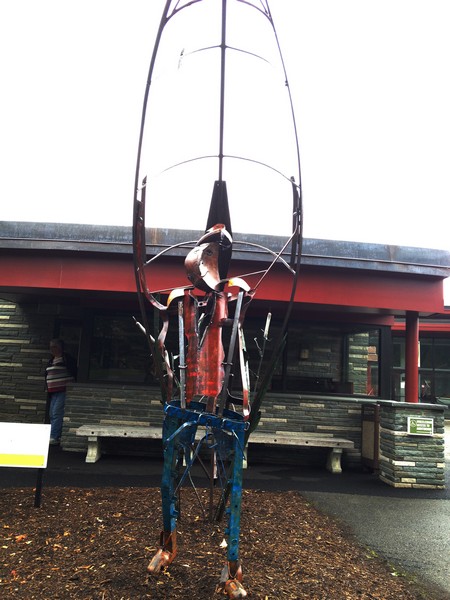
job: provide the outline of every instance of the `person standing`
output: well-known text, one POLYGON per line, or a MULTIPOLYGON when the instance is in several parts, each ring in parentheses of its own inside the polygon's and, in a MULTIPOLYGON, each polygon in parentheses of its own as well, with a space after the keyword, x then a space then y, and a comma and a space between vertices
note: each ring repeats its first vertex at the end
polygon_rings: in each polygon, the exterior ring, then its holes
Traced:
POLYGON ((68 383, 74 381, 76 377, 76 364, 75 360, 64 352, 64 344, 62 340, 53 338, 50 342, 50 351, 52 355, 47 365, 45 376, 48 399, 47 403, 49 420, 51 425, 50 440, 50 445, 56 445, 60 443, 63 422, 66 392, 66 387, 68 383))

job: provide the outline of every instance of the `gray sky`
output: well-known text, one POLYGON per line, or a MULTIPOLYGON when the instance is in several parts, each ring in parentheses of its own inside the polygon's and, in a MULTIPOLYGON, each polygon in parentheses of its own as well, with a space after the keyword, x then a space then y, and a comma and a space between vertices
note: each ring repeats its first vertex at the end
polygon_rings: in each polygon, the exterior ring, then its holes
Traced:
MULTIPOLYGON (((409 245, 450 250, 449 224, 450 202, 450 84, 448 64, 450 53, 450 3, 446 0, 272 0, 271 7, 281 44, 295 104, 300 143, 305 211, 305 236, 409 245)), ((164 3, 159 0, 1 0, 0 5, 0 43, 2 92, 0 118, 0 219, 130 225, 135 158, 144 86, 155 33, 164 3)))

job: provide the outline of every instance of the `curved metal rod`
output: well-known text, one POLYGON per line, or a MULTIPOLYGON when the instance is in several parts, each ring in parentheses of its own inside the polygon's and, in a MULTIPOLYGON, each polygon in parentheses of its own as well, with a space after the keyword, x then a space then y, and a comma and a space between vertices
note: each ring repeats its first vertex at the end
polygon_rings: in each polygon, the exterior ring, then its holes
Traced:
MULTIPOLYGON (((277 253, 269 248, 259 244, 251 242, 248 242, 237 240, 232 243, 236 245, 245 245, 258 248, 269 254, 273 255, 278 260, 294 275, 294 270, 290 266, 281 256, 282 251, 277 253)), ((292 234, 287 243, 283 248, 284 250, 292 239, 292 234)))
MULTIPOLYGON (((237 47, 226 45, 227 49, 231 50, 252 56, 261 60, 266 63, 270 65, 272 63, 262 56, 258 54, 237 47)), ((220 45, 213 45, 199 48, 190 52, 183 54, 183 59, 186 57, 191 56, 198 53, 206 51, 220 48, 220 45)))
MULTIPOLYGON (((227 159, 239 160, 253 163, 268 169, 278 174, 285 180, 295 184, 300 189, 299 185, 292 181, 292 176, 288 176, 278 169, 262 161, 247 157, 235 155, 224 154, 222 158, 227 159)), ((163 174, 178 167, 194 162, 209 159, 218 159, 220 155, 203 155, 201 156, 193 157, 173 164, 165 168, 155 175, 151 177, 153 181, 163 174)))
POLYGON ((197 242, 197 240, 188 240, 190 241, 182 242, 178 243, 170 246, 162 250, 157 254, 148 260, 144 263, 144 266, 147 266, 163 255, 172 250, 176 248, 187 246, 188 247, 191 245, 195 245, 197 242))
MULTIPOLYGON (((294 275, 294 271, 281 255, 283 251, 292 239, 292 234, 281 251, 277 253, 269 248, 257 243, 237 240, 232 241, 234 245, 248 246, 257 248, 273 256, 278 260, 294 275)), ((195 246, 198 240, 189 240, 187 241, 174 244, 162 250, 144 263, 143 262, 144 268, 165 254, 177 248, 195 246)), ((257 272, 253 272, 252 274, 258 273, 263 271, 259 271, 257 272)), ((242 277, 245 275, 238 275, 238 277, 242 277)), ((185 286, 176 286, 179 287, 187 287, 185 286)), ((157 293, 156 291, 151 293, 157 293)))
MULTIPOLYGON (((230 279, 242 278, 254 275, 262 274, 262 276, 256 285, 251 289, 256 290, 271 269, 278 260, 289 270, 292 275, 295 275, 295 271, 290 266, 281 256, 282 253, 293 239, 293 235, 291 235, 280 251, 277 253, 274 251, 259 244, 241 241, 232 242, 238 245, 247 245, 259 248, 272 255, 274 259, 269 266, 265 269, 242 274, 235 275, 221 282, 225 283, 230 279)), ((157 258, 175 248, 196 243, 195 241, 190 241, 188 242, 182 242, 171 246, 163 250, 146 262, 143 266, 147 266, 157 258)), ((182 286, 174 286, 176 287, 148 291, 151 295, 173 291, 173 289, 187 289, 193 286, 186 285, 182 286)))

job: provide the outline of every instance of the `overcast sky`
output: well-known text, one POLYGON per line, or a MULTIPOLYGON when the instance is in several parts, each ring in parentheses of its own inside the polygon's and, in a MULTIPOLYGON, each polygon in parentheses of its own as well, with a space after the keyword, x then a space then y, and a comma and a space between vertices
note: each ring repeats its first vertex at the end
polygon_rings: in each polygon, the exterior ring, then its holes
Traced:
MULTIPOLYGON (((299 132, 305 211, 305 236, 312 237, 409 245, 450 250, 449 222, 450 210, 450 77, 450 2, 446 0, 273 0, 270 4, 281 44, 294 99, 299 132)), ((1 106, 0 117, 0 219, 131 225, 135 158, 144 86, 154 39, 164 2, 159 0, 1 0, 0 5, 1 106)))

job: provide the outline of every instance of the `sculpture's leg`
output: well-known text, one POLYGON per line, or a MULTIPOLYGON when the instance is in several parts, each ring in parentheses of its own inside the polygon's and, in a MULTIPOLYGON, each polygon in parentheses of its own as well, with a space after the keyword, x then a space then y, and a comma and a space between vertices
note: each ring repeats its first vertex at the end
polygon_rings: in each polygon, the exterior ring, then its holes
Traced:
POLYGON ((165 417, 163 432, 164 454, 164 462, 161 489, 162 501, 163 525, 163 530, 160 536, 160 547, 150 562, 147 569, 153 575, 158 575, 162 569, 169 565, 174 559, 177 553, 176 536, 176 522, 178 514, 177 503, 177 499, 175 489, 176 482, 177 462, 179 458, 179 446, 177 437, 171 438, 172 434, 178 429, 178 419, 170 416, 165 417))
POLYGON ((233 460, 232 473, 230 482, 231 486, 230 501, 228 511, 229 517, 228 521, 227 538, 228 545, 227 556, 228 560, 222 572, 221 581, 225 592, 229 598, 236 599, 245 598, 247 593, 242 585, 242 570, 239 560, 239 546, 240 524, 242 491, 244 446, 244 429, 235 431, 233 450, 233 460))

